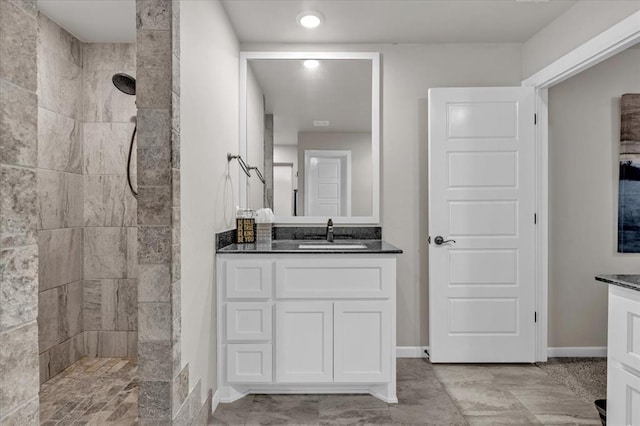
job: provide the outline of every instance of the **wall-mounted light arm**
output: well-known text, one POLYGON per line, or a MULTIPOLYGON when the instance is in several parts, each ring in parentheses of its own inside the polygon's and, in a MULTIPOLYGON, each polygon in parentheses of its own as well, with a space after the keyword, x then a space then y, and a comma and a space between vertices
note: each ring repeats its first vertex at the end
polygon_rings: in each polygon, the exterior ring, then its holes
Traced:
POLYGON ((244 173, 245 173, 247 177, 251 177, 250 170, 249 172, 249 167, 240 155, 236 155, 229 153, 228 152, 227 157, 228 162, 232 161, 233 159, 237 159, 240 166, 244 173))
POLYGON ((248 169, 251 170, 255 170, 258 177, 261 181, 264 185, 265 184, 265 180, 262 174, 258 168, 257 166, 249 166, 248 169))

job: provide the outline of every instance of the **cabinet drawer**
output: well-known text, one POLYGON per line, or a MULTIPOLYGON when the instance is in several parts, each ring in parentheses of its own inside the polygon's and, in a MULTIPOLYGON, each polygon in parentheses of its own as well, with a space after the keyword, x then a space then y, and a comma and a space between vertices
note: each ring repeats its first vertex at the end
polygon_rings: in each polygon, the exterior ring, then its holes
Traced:
POLYGON ((640 372, 640 292, 634 291, 612 286, 610 286, 609 299, 609 318, 608 343, 609 351, 608 356, 640 372))
POLYGON ((270 298, 272 293, 273 261, 265 260, 239 259, 241 260, 230 260, 226 261, 225 277, 226 297, 243 299, 250 298, 270 298))
POLYGON ((613 425, 630 425, 628 426, 640 425, 640 377, 624 369, 610 361, 608 365, 607 398, 607 423, 613 425))
POLYGON ((230 383, 263 383, 272 381, 272 344, 227 344, 227 381, 230 383))
POLYGON ((395 281, 395 259, 348 258, 344 259, 333 258, 329 259, 297 259, 276 261, 276 298, 293 298, 316 299, 321 298, 389 298, 395 281))
POLYGON ((231 302, 226 304, 226 339, 230 341, 237 340, 271 340, 272 336, 272 308, 271 303, 265 302, 231 302))

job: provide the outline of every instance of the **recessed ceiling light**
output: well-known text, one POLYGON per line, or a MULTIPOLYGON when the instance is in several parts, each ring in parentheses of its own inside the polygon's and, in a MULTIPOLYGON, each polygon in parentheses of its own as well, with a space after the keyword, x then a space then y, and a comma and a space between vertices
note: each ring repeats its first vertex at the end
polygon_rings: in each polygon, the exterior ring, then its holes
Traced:
POLYGON ((304 66, 309 69, 314 69, 318 67, 319 66, 319 62, 318 60, 310 59, 309 60, 305 60, 303 63, 304 66))
POLYGON ((304 11, 298 14, 297 19, 298 23, 305 28, 312 29, 317 27, 324 22, 324 16, 320 12, 308 10, 309 11, 304 11))

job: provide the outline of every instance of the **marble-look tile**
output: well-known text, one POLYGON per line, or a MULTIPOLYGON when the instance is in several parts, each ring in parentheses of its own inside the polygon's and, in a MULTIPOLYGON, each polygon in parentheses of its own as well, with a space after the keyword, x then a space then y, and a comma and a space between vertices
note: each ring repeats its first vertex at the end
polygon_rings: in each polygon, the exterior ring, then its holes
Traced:
POLYGON ((80 124, 75 119, 67 117, 44 108, 37 108, 38 126, 37 147, 38 149, 37 164, 40 169, 54 170, 73 173, 82 173, 82 142, 80 128, 80 124))
POLYGON ((513 425, 533 425, 542 424, 535 416, 525 411, 518 411, 514 412, 508 412, 497 415, 484 415, 464 416, 470 426, 490 426, 513 425))
POLYGON ((172 220, 171 224, 172 228, 172 244, 180 244, 181 241, 180 236, 181 236, 180 229, 180 225, 181 211, 180 207, 172 207, 172 220))
POLYGON ((171 302, 171 277, 169 265, 165 264, 141 264, 139 267, 138 302, 171 302))
POLYGON ((371 425, 375 424, 388 425, 392 424, 392 418, 389 410, 385 408, 386 409, 372 410, 367 410, 349 409, 338 411, 320 411, 319 421, 320 425, 345 425, 364 424, 371 425))
POLYGON ((460 426, 467 425, 465 418, 458 410, 447 394, 443 392, 430 394, 428 399, 419 400, 410 405, 398 405, 390 406, 389 410, 392 420, 391 424, 430 425, 441 425, 460 426))
POLYGON ((447 391, 463 415, 495 415, 507 412, 524 410, 524 408, 514 396, 497 385, 493 385, 485 383, 475 384, 471 382, 466 383, 444 385, 447 391))
POLYGON ((136 12, 137 28, 145 30, 171 30, 171 15, 172 7, 171 0, 142 0, 135 3, 137 8, 136 12))
POLYGON ((172 130, 180 133, 180 111, 181 113, 180 104, 180 96, 174 92, 172 94, 172 130))
POLYGON ((542 422, 546 424, 572 424, 576 423, 587 424, 595 422, 591 424, 597 424, 598 420, 597 412, 594 406, 581 400, 568 389, 558 384, 557 389, 511 389, 510 393, 516 397, 523 406, 537 417, 542 422))
POLYGON ((5 384, 10 382, 11 386, 0 386, 0 405, 3 411, 7 413, 16 409, 27 401, 38 395, 39 387, 38 326, 35 321, 26 325, 0 334, 0 376, 5 384))
POLYGON ((137 175, 138 185, 145 186, 168 186, 171 182, 171 148, 168 143, 163 146, 148 148, 138 148, 137 166, 138 176, 137 175))
POLYGON ((129 341, 129 332, 125 331, 105 331, 89 330, 84 332, 84 347, 87 356, 96 357, 129 357, 130 352, 129 341))
POLYGON ((181 203, 181 174, 179 169, 172 169, 172 199, 173 207, 180 207, 181 203))
POLYGON ((85 71, 96 71, 103 70, 115 72, 122 72, 122 70, 132 70, 136 68, 136 43, 85 43, 83 46, 83 67, 85 71))
POLYGON ((165 68, 138 68, 138 72, 136 90, 136 103, 139 108, 171 109, 172 79, 172 74, 171 65, 169 62, 165 68))
POLYGON ((28 90, 35 91, 37 84, 36 52, 37 46, 37 25, 35 20, 21 8, 4 0, 0 5, 0 41, 0 55, 3 59, 0 63, 0 77, 28 90))
POLYGON ((82 94, 82 68, 78 65, 65 59, 63 55, 59 52, 43 46, 38 46, 38 105, 42 107, 74 119, 80 119, 80 113, 82 94))
POLYGON ((38 132, 37 109, 37 98, 36 94, 27 90, 1 80, 0 85, 0 162, 7 164, 30 166, 35 166, 37 162, 37 136, 38 132))
POLYGON ((172 272, 172 282, 179 281, 181 278, 181 244, 173 244, 172 247, 171 274, 172 272))
POLYGON ((171 260, 171 226, 138 226, 138 261, 141 265, 143 263, 152 264, 170 264, 171 260))
POLYGON ((137 331, 128 331, 127 334, 127 357, 134 359, 138 357, 138 335, 137 331))
POLYGON ((181 343, 179 342, 175 342, 174 340, 173 344, 172 349, 173 371, 179 371, 181 367, 181 343))
POLYGON ((83 224, 83 176, 79 174, 66 173, 62 172, 43 170, 42 169, 37 171, 38 189, 39 217, 39 229, 53 229, 75 227, 81 227, 83 224))
POLYGON ((137 44, 138 48, 137 57, 137 66, 143 68, 165 68, 171 64, 171 58, 172 54, 171 45, 171 32, 163 30, 137 30, 137 44))
POLYGON ((104 279, 84 281, 84 303, 83 308, 85 323, 85 330, 132 331, 137 330, 137 280, 133 279, 104 279))
POLYGON ((152 381, 156 380, 163 381, 169 381, 173 380, 172 361, 172 352, 171 341, 140 341, 138 344, 138 376, 140 380, 147 381, 152 381))
POLYGON ((17 6, 30 16, 35 18, 37 14, 37 0, 7 0, 17 6))
POLYGON ((164 147, 168 145, 171 137, 171 113, 169 107, 161 109, 157 109, 141 108, 138 112, 138 119, 137 117, 139 135, 138 136, 138 146, 141 148, 153 148, 164 147))
POLYGON ((173 416, 175 416, 178 410, 183 404, 186 400, 189 390, 188 381, 189 383, 189 366, 187 363, 184 367, 173 380, 172 393, 172 398, 173 416))
POLYGON ((140 381, 139 386, 139 414, 141 418, 164 419, 171 419, 171 382, 155 381, 140 381))
POLYGON ((94 227, 86 227, 84 231, 84 275, 86 279, 115 278, 135 278, 137 265, 136 259, 136 228, 94 227))
POLYGON ((0 332, 4 330, 34 321, 37 317, 38 299, 38 249, 36 244, 17 248, 8 248, 0 251, 0 307, 0 332))
POLYGON ((38 238, 39 262, 39 282, 40 292, 64 284, 81 280, 82 276, 83 261, 82 256, 82 228, 68 228, 66 229, 50 230, 38 231, 38 238))
POLYGON ((246 421, 246 425, 270 425, 287 423, 302 424, 319 424, 319 395, 255 395, 253 402, 249 409, 250 413, 246 421))
POLYGON ((213 391, 212 389, 209 389, 205 401, 200 408, 199 412, 194 420, 194 425, 209 425, 211 420, 212 415, 213 391))
POLYGON ((180 60, 178 56, 177 57, 174 50, 172 61, 172 90, 174 94, 180 95, 180 60))
POLYGON ((44 352, 39 354, 39 360, 40 384, 43 384, 51 378, 49 368, 49 351, 44 352))
POLYGON ((65 60, 82 68, 82 43, 76 38, 57 24, 48 18, 45 14, 39 13, 37 18, 38 22, 38 42, 41 46, 51 50, 59 55, 65 60))
POLYGON ((15 411, 7 415, 0 418, 0 423, 4 426, 37 426, 40 424, 39 419, 39 398, 36 396, 21 406, 15 411))
POLYGON ((180 2, 173 0, 172 3, 172 14, 171 18, 172 22, 172 51, 176 58, 180 58, 180 2))
POLYGON ((172 324, 171 303, 139 303, 138 308, 138 332, 139 342, 148 341, 170 341, 172 337, 172 324))
POLYGON ((360 411, 363 410, 383 410, 388 408, 387 404, 379 399, 370 395, 323 395, 319 401, 319 409, 321 413, 324 412, 354 410, 360 411))
POLYGON ((36 244, 37 215, 37 182, 35 170, 1 166, 0 171, 0 248, 13 247, 36 244))
POLYGON ((60 338, 60 309, 57 288, 41 292, 38 296, 38 305, 39 353, 47 351, 52 347, 60 343, 63 339, 60 338))
POLYGON ((250 394, 231 403, 220 404, 213 414, 212 423, 215 425, 244 425, 248 417, 254 399, 254 395, 250 394))
POLYGON ((38 319, 40 346, 40 353, 50 349, 55 346, 80 333, 84 330, 82 310, 83 301, 83 287, 81 282, 76 282, 44 291, 39 294, 38 309, 38 319))
POLYGON ((85 181, 84 226, 103 226, 107 227, 122 226, 136 226, 137 206, 136 199, 131 192, 128 185, 126 176, 98 175, 85 175, 85 181))
POLYGON ((51 377, 54 377, 63 371, 85 355, 84 340, 84 333, 80 333, 49 349, 49 372, 51 377))
POLYGON ((176 169, 180 169, 180 133, 172 131, 171 136, 171 166, 176 169))
POLYGON ((84 174, 97 174, 126 175, 127 162, 129 146, 134 127, 134 123, 83 123, 83 129, 84 151, 84 174))
POLYGON ((177 407, 173 407, 175 414, 173 421, 174 426, 189 426, 195 423, 194 421, 200 410, 201 392, 201 381, 199 380, 193 390, 188 395, 186 400, 182 406, 177 407))
MULTIPOLYGON (((83 118, 85 123, 131 123, 136 115, 136 96, 128 95, 122 92, 113 85, 112 78, 114 71, 106 70, 89 70, 84 72, 82 104, 83 104, 83 118)), ((136 74, 133 69, 119 69, 118 71, 133 76, 135 79, 136 74)))
POLYGON ((155 186, 153 187, 143 186, 138 187, 137 208, 137 223, 140 225, 171 225, 172 203, 171 197, 172 195, 170 186, 155 186))
POLYGON ((445 384, 450 384, 474 382, 491 382, 495 379, 490 370, 478 365, 446 365, 440 364, 433 366, 433 370, 440 381, 445 384))
POLYGON ((180 342, 182 332, 181 313, 181 281, 177 280, 172 283, 172 302, 172 342, 175 344, 179 344, 180 342))

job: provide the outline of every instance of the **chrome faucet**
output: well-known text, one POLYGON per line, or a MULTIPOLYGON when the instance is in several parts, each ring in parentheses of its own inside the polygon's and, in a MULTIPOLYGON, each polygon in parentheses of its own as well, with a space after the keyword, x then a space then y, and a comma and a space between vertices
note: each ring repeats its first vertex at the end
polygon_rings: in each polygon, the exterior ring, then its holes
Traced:
POLYGON ((329 242, 333 242, 334 240, 334 231, 333 222, 331 218, 330 218, 327 223, 327 232, 326 234, 328 243, 329 242))

